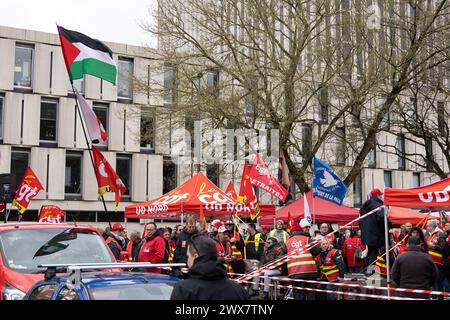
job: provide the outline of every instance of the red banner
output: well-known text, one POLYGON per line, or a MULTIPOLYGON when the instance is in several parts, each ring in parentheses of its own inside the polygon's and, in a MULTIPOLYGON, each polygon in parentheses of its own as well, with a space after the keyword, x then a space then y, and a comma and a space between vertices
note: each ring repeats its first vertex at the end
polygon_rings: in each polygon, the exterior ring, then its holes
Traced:
POLYGON ((12 204, 18 207, 19 213, 23 214, 26 210, 30 202, 39 192, 39 191, 44 189, 37 177, 30 167, 28 167, 25 173, 23 180, 17 189, 15 196, 13 200, 12 204))
POLYGON ((225 192, 231 199, 236 199, 237 197, 236 190, 235 192, 234 184, 230 181, 225 192))
POLYGON ((126 189, 123 183, 119 177, 111 166, 98 149, 93 146, 92 147, 94 162, 95 167, 94 168, 97 181, 99 194, 102 195, 107 192, 115 192, 115 202, 117 206, 120 201, 122 196, 126 189))
POLYGON ((241 180, 239 195, 236 199, 236 203, 244 204, 249 207, 251 211, 250 216, 253 221, 256 218, 260 212, 259 204, 255 194, 254 189, 251 183, 247 160, 245 162, 241 180))
POLYGON ((40 210, 38 221, 40 223, 62 223, 65 212, 57 206, 51 205, 43 205, 40 210))
POLYGON ((261 158, 259 153, 257 153, 251 169, 249 174, 251 182, 251 184, 269 193, 280 200, 284 202, 288 194, 288 192, 271 173, 261 158))
POLYGON ((450 206, 450 177, 432 184, 412 189, 397 189, 387 188, 384 192, 384 203, 391 206, 410 207, 445 207, 450 206))

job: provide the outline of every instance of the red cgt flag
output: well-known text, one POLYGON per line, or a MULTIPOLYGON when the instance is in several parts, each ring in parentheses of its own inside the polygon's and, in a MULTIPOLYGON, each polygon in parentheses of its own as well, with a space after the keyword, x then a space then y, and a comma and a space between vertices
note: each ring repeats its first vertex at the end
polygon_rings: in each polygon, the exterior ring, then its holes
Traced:
POLYGON ((99 194, 102 195, 107 192, 115 192, 115 203, 117 208, 123 194, 126 190, 125 186, 119 177, 111 166, 98 149, 93 146, 92 147, 94 162, 94 169, 98 185, 99 190, 99 194))
POLYGON ((23 214, 26 210, 32 198, 34 198, 39 192, 39 191, 44 189, 37 177, 33 171, 29 166, 25 173, 23 180, 19 186, 16 192, 15 197, 11 203, 18 208, 20 214, 23 214))
POLYGON ((289 233, 291 233, 294 222, 294 218, 291 215, 289 210, 288 212, 287 221, 288 219, 286 231, 289 233))
POLYGON ((237 197, 236 190, 235 192, 234 184, 230 181, 225 192, 231 199, 235 200, 237 197))
POLYGON ((65 212, 57 206, 51 205, 43 205, 40 210, 38 221, 40 223, 62 223, 65 212))
POLYGON ((254 189, 250 181, 250 177, 249 172, 247 161, 245 161, 238 197, 236 198, 236 202, 246 205, 250 208, 250 216, 253 221, 256 218, 260 212, 259 204, 255 194, 254 189))
POLYGON ((284 202, 288 194, 288 192, 279 182, 276 178, 274 178, 270 171, 264 163, 259 153, 257 153, 251 169, 249 174, 250 178, 251 184, 269 193, 280 200, 280 201, 284 202))

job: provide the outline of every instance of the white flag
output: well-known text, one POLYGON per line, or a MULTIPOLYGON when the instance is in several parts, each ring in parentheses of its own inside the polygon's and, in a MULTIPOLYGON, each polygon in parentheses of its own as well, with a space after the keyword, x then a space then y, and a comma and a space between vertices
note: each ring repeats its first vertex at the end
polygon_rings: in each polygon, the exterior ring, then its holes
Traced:
POLYGON ((304 194, 304 218, 308 220, 310 224, 311 223, 312 223, 311 213, 309 208, 309 204, 308 203, 306 194, 304 194))
POLYGON ((83 96, 79 94, 75 88, 75 94, 79 104, 84 121, 87 127, 88 134, 92 143, 97 144, 106 144, 107 138, 107 134, 101 122, 96 115, 92 108, 83 97, 83 96))

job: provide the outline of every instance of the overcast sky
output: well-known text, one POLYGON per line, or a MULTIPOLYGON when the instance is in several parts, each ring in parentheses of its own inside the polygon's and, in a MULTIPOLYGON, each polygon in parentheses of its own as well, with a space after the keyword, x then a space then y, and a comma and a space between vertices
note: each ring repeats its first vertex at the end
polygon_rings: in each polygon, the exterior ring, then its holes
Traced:
POLYGON ((0 25, 47 32, 56 33, 56 23, 66 28, 84 33, 91 37, 106 41, 116 42, 137 45, 143 45, 156 46, 156 41, 153 39, 138 26, 138 22, 142 20, 149 21, 151 17, 149 9, 154 7, 156 0, 19 0, 0 0, 1 7, 0 12, 0 25))

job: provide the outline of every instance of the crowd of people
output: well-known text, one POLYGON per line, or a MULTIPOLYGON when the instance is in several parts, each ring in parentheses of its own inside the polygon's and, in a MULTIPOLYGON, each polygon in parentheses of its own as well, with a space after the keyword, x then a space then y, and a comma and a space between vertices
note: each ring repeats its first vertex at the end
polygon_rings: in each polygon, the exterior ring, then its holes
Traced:
MULTIPOLYGON (((129 240, 122 225, 118 223, 103 231, 104 238, 117 260, 158 263, 187 263, 190 272, 184 275, 180 269, 173 268, 170 272, 159 269, 146 269, 152 272, 165 272, 191 281, 182 281, 172 295, 172 299, 269 299, 271 277, 284 275, 292 279, 319 280, 328 283, 319 285, 298 281, 292 281, 294 300, 333 300, 337 298, 335 282, 342 281, 345 274, 358 274, 368 277, 378 272, 386 285, 387 271, 385 259, 389 259, 392 285, 401 288, 448 291, 449 287, 450 247, 450 223, 445 224, 444 230, 440 229, 438 220, 428 220, 425 230, 406 222, 397 232, 388 221, 389 235, 389 249, 386 253, 384 210, 379 211, 359 220, 359 227, 349 227, 334 231, 329 223, 318 223, 316 232, 311 232, 311 223, 305 218, 293 224, 289 233, 283 220, 277 220, 274 230, 266 230, 253 223, 247 224, 244 231, 232 221, 213 220, 207 229, 205 221, 189 218, 184 225, 177 225, 173 228, 158 228, 155 222, 147 224, 143 239, 139 232, 132 232, 129 240), (288 254, 290 259, 279 267, 264 271, 251 279, 251 284, 243 283, 239 285, 229 279, 282 258, 288 254), (306 287, 327 290, 325 293, 301 289, 306 287)), ((383 205, 383 193, 375 188, 360 210, 361 216, 383 205)))

